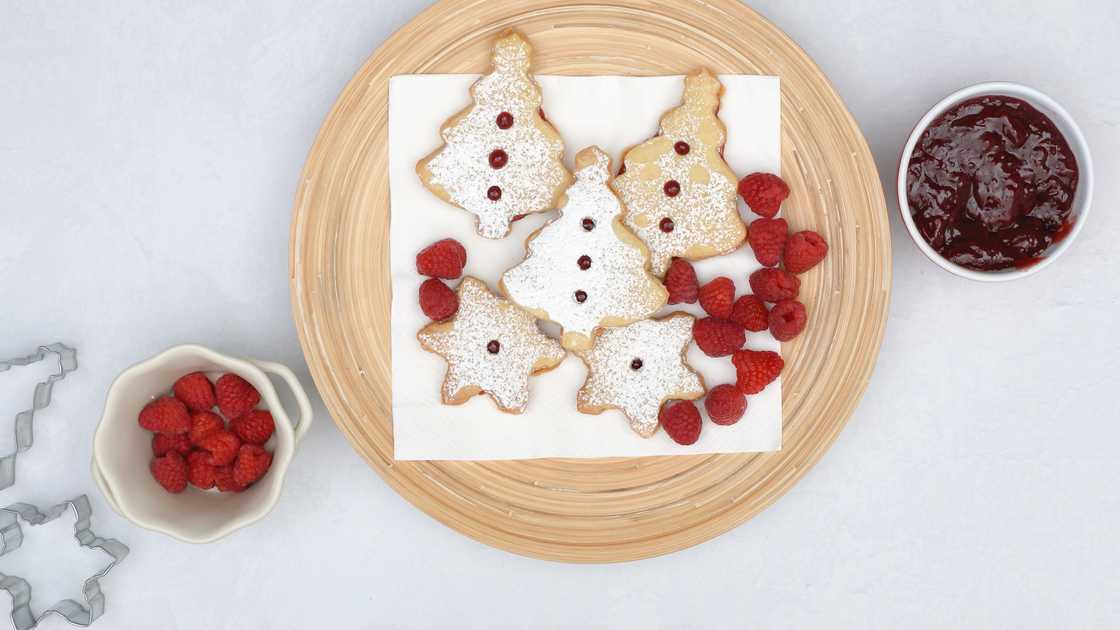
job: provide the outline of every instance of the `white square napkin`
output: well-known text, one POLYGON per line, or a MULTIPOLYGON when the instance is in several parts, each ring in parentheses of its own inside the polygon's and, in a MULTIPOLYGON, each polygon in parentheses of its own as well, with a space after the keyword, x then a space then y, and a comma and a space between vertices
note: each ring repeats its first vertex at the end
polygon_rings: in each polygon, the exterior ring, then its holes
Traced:
MULTIPOLYGON (((476 235, 473 216, 438 199, 423 187, 414 171, 417 162, 440 145, 439 128, 449 117, 470 104, 468 89, 477 75, 410 75, 391 78, 389 94, 389 137, 391 204, 390 257, 392 276, 392 402, 396 459, 481 460, 551 457, 591 457, 769 451, 781 448, 781 380, 749 399, 747 415, 732 427, 717 426, 706 420, 698 443, 685 447, 676 444, 662 431, 646 440, 633 433, 621 412, 612 410, 596 416, 577 412, 574 400, 587 372, 581 360, 570 354, 556 370, 531 378, 531 403, 521 416, 499 412, 487 396, 479 396, 458 407, 441 404, 440 389, 446 364, 440 356, 422 350, 415 335, 428 321, 418 306, 417 291, 422 279, 415 271, 415 253, 435 240, 451 236, 463 243, 469 254, 465 273, 482 279, 495 291, 500 274, 523 259, 525 238, 555 213, 534 214, 514 224, 511 234, 502 240, 487 240, 476 235)), ((611 155, 616 170, 624 150, 655 134, 661 114, 680 103, 683 81, 681 76, 639 77, 600 76, 588 77, 538 76, 544 95, 544 110, 565 141, 567 166, 577 151, 594 143, 611 155)), ((778 77, 725 75, 719 77, 725 88, 719 115, 729 131, 725 158, 739 176, 754 171, 780 172, 780 98, 778 77)), ((735 281, 739 293, 749 292, 746 276, 760 267, 746 246, 733 254, 695 264, 700 281, 724 274, 735 281)), ((709 388, 735 380, 730 358, 709 358, 693 345, 687 357, 709 388)), ((748 333, 748 348, 780 351, 780 344, 766 333, 748 333)), ((673 305, 661 314, 681 309, 702 316, 697 305, 673 305)), ((744 217, 751 217, 740 202, 744 217)))

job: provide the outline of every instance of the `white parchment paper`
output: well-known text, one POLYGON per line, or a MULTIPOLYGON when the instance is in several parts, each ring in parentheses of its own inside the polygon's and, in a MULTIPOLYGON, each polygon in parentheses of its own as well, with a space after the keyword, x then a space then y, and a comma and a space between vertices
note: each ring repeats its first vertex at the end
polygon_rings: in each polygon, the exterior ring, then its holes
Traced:
MULTIPOLYGON (((417 291, 422 279, 415 271, 415 253, 439 238, 455 237, 469 250, 465 272, 486 281, 495 291, 501 272, 523 260, 525 239, 554 213, 536 214, 516 223, 510 237, 494 241, 476 236, 473 216, 436 198, 421 185, 414 171, 416 162, 440 145, 438 130, 446 119, 470 104, 468 89, 476 75, 406 75, 390 79, 389 110, 392 298, 391 325, 395 455, 397 459, 481 460, 550 457, 589 457, 768 451, 781 446, 781 380, 749 399, 747 415, 735 425, 723 428, 706 420, 698 443, 686 448, 676 444, 661 431, 647 440, 633 434, 621 412, 609 411, 597 416, 581 414, 575 408, 575 396, 585 377, 585 365, 572 354, 557 369, 531 379, 531 401, 525 414, 513 415, 498 411, 487 396, 478 396, 460 407, 441 404, 440 387, 446 366, 442 358, 421 349, 415 333, 429 322, 418 306, 417 291)), ((595 143, 612 157, 616 170, 623 151, 655 134, 661 114, 680 103, 683 81, 681 76, 641 77, 594 76, 590 77, 537 76, 544 92, 544 111, 565 140, 568 167, 577 150, 595 143)), ((720 78, 725 87, 719 115, 729 131, 725 157, 735 172, 780 171, 780 98, 778 77, 725 75, 720 78)), ((739 292, 749 292, 746 277, 759 266, 746 246, 734 254, 695 264, 701 281, 723 274, 733 279, 739 292)), ((735 380, 729 358, 709 359, 693 345, 687 359, 703 375, 708 388, 735 380)), ((779 345, 768 333, 748 333, 748 347, 780 351, 779 345)), ((681 310, 703 315, 697 305, 673 305, 664 311, 681 310)))

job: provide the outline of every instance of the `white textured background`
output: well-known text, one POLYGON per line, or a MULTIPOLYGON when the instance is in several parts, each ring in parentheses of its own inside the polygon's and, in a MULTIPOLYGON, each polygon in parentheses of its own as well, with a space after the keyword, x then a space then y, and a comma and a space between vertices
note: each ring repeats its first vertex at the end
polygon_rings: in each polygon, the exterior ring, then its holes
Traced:
MULTIPOLYGON (((1079 240, 1061 261, 1035 278, 1003 286, 972 285, 941 272, 920 255, 892 214, 895 276, 890 323, 876 374, 859 410, 828 455, 788 495, 752 522, 714 541, 668 557, 619 566, 566 566, 523 559, 478 544, 430 520, 391 491, 349 447, 323 411, 294 463, 279 507, 268 519, 217 544, 197 548, 137 529, 110 512, 87 475, 90 439, 110 381, 121 368, 176 342, 194 341, 294 365, 310 386, 291 319, 286 271, 290 207, 304 156, 337 93, 377 45, 427 3, 267 0, 228 2, 0 2, 0 357, 26 353, 36 344, 61 339, 79 347, 82 368, 58 387, 55 405, 39 417, 38 445, 22 461, 19 486, 0 493, 0 504, 21 499, 46 504, 83 491, 94 501, 96 530, 130 543, 134 554, 104 581, 109 609, 99 628, 585 627, 589 628, 870 627, 1113 628, 1120 622, 1120 399, 1115 395, 1120 352, 1119 220, 1120 86, 1117 79, 1120 6, 1113 2, 758 2, 756 7, 798 41, 826 71, 862 126, 887 181, 907 132, 929 105, 959 86, 985 80, 1022 81, 1052 94, 1075 115, 1093 146, 1098 182, 1093 214, 1079 240)), ((97 562, 69 546, 63 526, 0 561, 0 571, 29 570, 40 585, 38 600, 78 594, 81 576, 97 562)), ((15 412, 13 391, 34 379, 0 375, 0 401, 15 412)))

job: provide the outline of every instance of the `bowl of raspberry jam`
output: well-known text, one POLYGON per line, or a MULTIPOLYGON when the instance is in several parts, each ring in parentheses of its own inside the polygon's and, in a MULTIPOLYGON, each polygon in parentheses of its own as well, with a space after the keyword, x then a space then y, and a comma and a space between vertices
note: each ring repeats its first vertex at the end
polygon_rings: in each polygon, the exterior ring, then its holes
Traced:
POLYGON ((918 122, 901 154, 896 189, 902 218, 918 248, 935 263, 956 275, 979 281, 1003 281, 1026 277, 1048 266, 1070 246, 1084 224, 1089 209, 1093 185, 1092 163, 1087 143, 1072 117, 1054 100, 1033 88, 1013 83, 984 83, 960 90, 939 102, 918 122))

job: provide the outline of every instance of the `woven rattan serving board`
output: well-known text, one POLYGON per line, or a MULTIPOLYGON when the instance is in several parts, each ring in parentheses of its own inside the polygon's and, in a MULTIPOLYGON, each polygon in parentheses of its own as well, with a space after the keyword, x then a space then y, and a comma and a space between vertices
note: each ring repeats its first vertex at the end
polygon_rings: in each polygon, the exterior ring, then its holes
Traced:
POLYGON ((572 562, 615 562, 664 554, 697 544, 742 524, 786 492, 830 448, 868 384, 884 331, 890 288, 891 263, 888 219, 877 170, 861 132, 822 72, 790 38, 737 0, 612 0, 604 3, 555 0, 445 0, 426 10, 384 43, 345 88, 319 133, 305 166, 295 205, 290 248, 290 276, 295 323, 313 376, 333 419, 359 453, 404 497, 439 521, 485 543, 525 555, 572 562), (820 230, 832 247, 826 261, 802 277, 802 296, 811 316, 806 332, 785 347, 783 448, 777 453, 582 460, 538 460, 491 462, 394 462, 391 412, 390 285, 388 256, 389 212, 387 115, 389 78, 400 73, 483 73, 493 36, 511 26, 530 37, 535 50, 534 71, 541 74, 682 74, 704 64, 716 72, 777 75, 781 78, 783 175, 793 191, 782 210, 794 228, 820 230))

